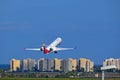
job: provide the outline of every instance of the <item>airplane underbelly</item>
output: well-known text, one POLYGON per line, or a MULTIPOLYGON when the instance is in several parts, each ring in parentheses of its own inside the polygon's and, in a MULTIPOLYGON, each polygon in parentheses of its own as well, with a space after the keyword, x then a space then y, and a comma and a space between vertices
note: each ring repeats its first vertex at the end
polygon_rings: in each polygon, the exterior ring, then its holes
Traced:
POLYGON ((49 53, 49 50, 45 48, 44 49, 44 53, 47 54, 49 53))

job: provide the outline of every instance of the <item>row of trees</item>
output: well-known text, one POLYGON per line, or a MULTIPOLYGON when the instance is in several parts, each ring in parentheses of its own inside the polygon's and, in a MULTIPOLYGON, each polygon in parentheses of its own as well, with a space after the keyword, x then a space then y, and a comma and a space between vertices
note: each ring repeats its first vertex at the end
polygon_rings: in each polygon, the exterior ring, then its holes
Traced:
MULTIPOLYGON (((101 66, 103 65, 96 65, 98 66, 94 66, 94 71, 95 73, 100 72, 101 72, 101 66)), ((10 70, 9 68, 4 69, 0 68, 0 73, 7 72, 11 71, 10 70)), ((106 70, 106 72, 120 72, 120 70, 106 70)), ((37 68, 34 67, 32 72, 39 72, 37 69, 37 68)), ((77 70, 77 72, 84 72, 84 68, 79 69, 81 70, 77 70)), ((21 68, 20 70, 18 67, 16 72, 21 72, 21 68)), ((61 72, 59 71, 53 71, 56 72, 61 72)), ((26 71, 24 72, 28 72, 30 71, 26 71)))
MULTIPOLYGON (((67 73, 60 73, 58 74, 58 73, 55 73, 51 76, 52 73, 51 72, 50 73, 48 72, 48 73, 39 73, 40 72, 16 73, 16 72, 15 73, 7 73, 7 72, 2 72, 2 73, 0 73, 0 77, 3 77, 3 78, 50 78, 50 77, 55 77, 55 78, 68 78, 71 77, 71 78, 79 78, 80 77, 80 78, 83 78, 83 77, 95 77, 95 75, 96 73, 95 72, 92 72, 91 73, 89 72, 89 73, 88 72, 77 72, 77 71, 71 71, 67 73)), ((100 75, 101 73, 99 73, 100 75)), ((98 74, 98 73, 97 74, 98 74)), ((119 74, 119 73, 118 74, 119 74)))

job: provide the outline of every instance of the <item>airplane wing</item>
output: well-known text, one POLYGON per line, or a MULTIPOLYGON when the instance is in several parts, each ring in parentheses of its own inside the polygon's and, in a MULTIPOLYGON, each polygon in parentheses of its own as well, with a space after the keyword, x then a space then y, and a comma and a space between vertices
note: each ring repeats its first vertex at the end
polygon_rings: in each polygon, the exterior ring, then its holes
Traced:
POLYGON ((66 50, 75 49, 73 48, 60 48, 56 47, 52 50, 55 51, 66 50))
POLYGON ((24 48, 24 50, 28 50, 39 51, 42 49, 40 48, 24 48))

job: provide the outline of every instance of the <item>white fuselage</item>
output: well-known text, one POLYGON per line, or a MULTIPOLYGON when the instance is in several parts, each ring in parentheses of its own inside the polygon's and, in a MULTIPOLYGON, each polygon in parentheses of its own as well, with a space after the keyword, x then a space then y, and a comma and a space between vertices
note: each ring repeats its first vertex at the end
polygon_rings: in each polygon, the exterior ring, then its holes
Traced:
POLYGON ((59 37, 51 43, 47 48, 49 51, 50 49, 50 48, 58 46, 62 41, 63 40, 59 37))

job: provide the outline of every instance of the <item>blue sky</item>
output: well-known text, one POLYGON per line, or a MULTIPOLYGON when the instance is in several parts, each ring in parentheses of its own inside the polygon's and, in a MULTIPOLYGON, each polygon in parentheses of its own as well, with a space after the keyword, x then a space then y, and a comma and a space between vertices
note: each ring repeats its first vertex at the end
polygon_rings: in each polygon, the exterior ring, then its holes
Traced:
POLYGON ((73 58, 78 59, 82 57, 88 58, 95 62, 95 64, 102 64, 102 63, 104 59, 113 57, 114 58, 120 58, 120 5, 120 1, 118 0, 74 0, 21 0, 12 1, 7 0, 3 0, 1 1, 0 2, 0 64, 4 64, 9 63, 10 59, 14 58, 22 60, 22 59, 27 58, 32 58, 37 60, 42 57, 52 59, 56 57, 63 59, 66 59, 70 57, 73 58), (43 43, 48 44, 52 42, 55 38, 60 37, 64 40, 63 41, 60 46, 61 47, 76 47, 76 49, 75 50, 65 51, 61 51, 56 54, 53 53, 46 55, 41 52, 37 51, 24 51, 23 48, 28 47, 41 47, 42 42, 43 43))

